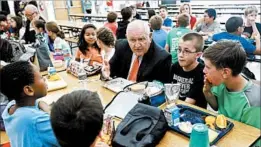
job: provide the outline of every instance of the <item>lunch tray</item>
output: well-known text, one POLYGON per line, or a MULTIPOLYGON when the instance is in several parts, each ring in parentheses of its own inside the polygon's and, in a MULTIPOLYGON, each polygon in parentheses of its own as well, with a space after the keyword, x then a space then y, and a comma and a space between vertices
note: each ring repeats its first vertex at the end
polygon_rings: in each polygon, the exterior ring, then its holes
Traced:
MULTIPOLYGON (((205 121, 204 121, 206 116, 212 116, 217 117, 213 115, 191 107, 180 104, 178 104, 177 107, 180 108, 180 122, 188 121, 191 122, 192 125, 196 123, 204 123, 205 125, 205 121)), ((218 134, 217 138, 210 142, 210 145, 214 145, 215 144, 224 136, 234 127, 234 124, 228 120, 227 121, 227 127, 224 129, 217 129, 217 126, 216 129, 213 131, 216 131, 218 134)), ((178 125, 176 126, 171 126, 170 128, 175 131, 189 138, 190 138, 190 133, 186 133, 180 130, 178 126, 178 125)))

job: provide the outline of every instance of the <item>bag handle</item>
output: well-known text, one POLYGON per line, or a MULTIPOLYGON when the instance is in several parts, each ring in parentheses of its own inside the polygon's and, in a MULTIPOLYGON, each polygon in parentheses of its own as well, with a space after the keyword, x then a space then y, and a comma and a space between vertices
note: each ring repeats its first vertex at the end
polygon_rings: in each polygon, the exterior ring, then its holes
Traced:
POLYGON ((138 120, 142 119, 146 119, 150 120, 150 125, 147 127, 143 129, 139 132, 137 133, 136 140, 141 140, 145 134, 144 132, 152 126, 153 122, 152 118, 148 116, 144 116, 144 117, 137 118, 135 119, 130 123, 123 128, 120 133, 124 135, 126 135, 131 129, 138 120))

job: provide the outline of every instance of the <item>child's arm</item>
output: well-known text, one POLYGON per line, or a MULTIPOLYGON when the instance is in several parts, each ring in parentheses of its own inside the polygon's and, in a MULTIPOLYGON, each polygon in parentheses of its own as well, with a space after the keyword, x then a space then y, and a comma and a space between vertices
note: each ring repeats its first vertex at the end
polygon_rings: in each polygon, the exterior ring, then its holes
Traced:
POLYGON ((261 47, 260 40, 260 36, 259 32, 257 32, 254 37, 254 38, 256 42, 256 50, 254 52, 255 55, 261 55, 261 47))
POLYGON ((210 105, 212 108, 213 109, 216 111, 218 110, 218 107, 216 97, 211 93, 211 89, 212 85, 206 77, 206 75, 204 79, 204 83, 203 92, 205 97, 207 101, 210 105))
POLYGON ((43 111, 48 113, 49 115, 50 113, 50 108, 48 104, 42 101, 39 101, 38 108, 39 106, 39 110, 40 109, 43 111))

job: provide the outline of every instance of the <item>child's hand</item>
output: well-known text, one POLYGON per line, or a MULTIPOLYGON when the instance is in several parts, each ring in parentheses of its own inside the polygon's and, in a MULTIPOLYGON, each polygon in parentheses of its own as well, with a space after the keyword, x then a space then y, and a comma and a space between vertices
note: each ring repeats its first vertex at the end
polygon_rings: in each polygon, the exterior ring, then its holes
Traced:
POLYGON ((253 38, 256 40, 260 40, 260 34, 259 33, 255 33, 254 35, 253 33, 253 38))
POLYGON ((97 142, 94 147, 109 147, 109 145, 105 144, 107 143, 101 142, 97 142))
POLYGON ((50 108, 48 104, 43 101, 39 101, 39 102, 38 106, 40 110, 41 109, 43 111, 48 113, 49 115, 50 113, 50 108))
POLYGON ((108 61, 104 60, 104 64, 102 70, 103 77, 106 79, 109 79, 110 77, 110 65, 108 61))
POLYGON ((203 93, 211 93, 211 91, 212 83, 210 79, 206 77, 208 76, 204 75, 204 82, 203 93))

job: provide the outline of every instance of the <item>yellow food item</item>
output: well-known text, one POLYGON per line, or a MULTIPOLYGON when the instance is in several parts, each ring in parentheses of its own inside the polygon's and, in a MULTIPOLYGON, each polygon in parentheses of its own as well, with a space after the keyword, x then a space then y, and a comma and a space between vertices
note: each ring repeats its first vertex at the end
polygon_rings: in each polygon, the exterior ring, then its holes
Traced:
POLYGON ((216 118, 213 116, 208 116, 205 118, 205 122, 207 126, 208 124, 208 127, 214 130, 215 130, 215 126, 214 125, 216 118))
POLYGON ((218 134, 217 132, 211 129, 208 129, 209 139, 210 144, 212 141, 213 141, 217 138, 218 134))
POLYGON ((205 122, 208 123, 214 124, 216 119, 214 116, 208 116, 205 118, 205 122))
POLYGON ((48 75, 48 80, 51 81, 55 81, 60 80, 60 78, 58 74, 54 74, 52 75, 48 75))
POLYGON ((227 121, 224 115, 220 114, 222 115, 218 115, 216 119, 216 123, 217 127, 221 128, 222 129, 226 128, 227 126, 227 121))

